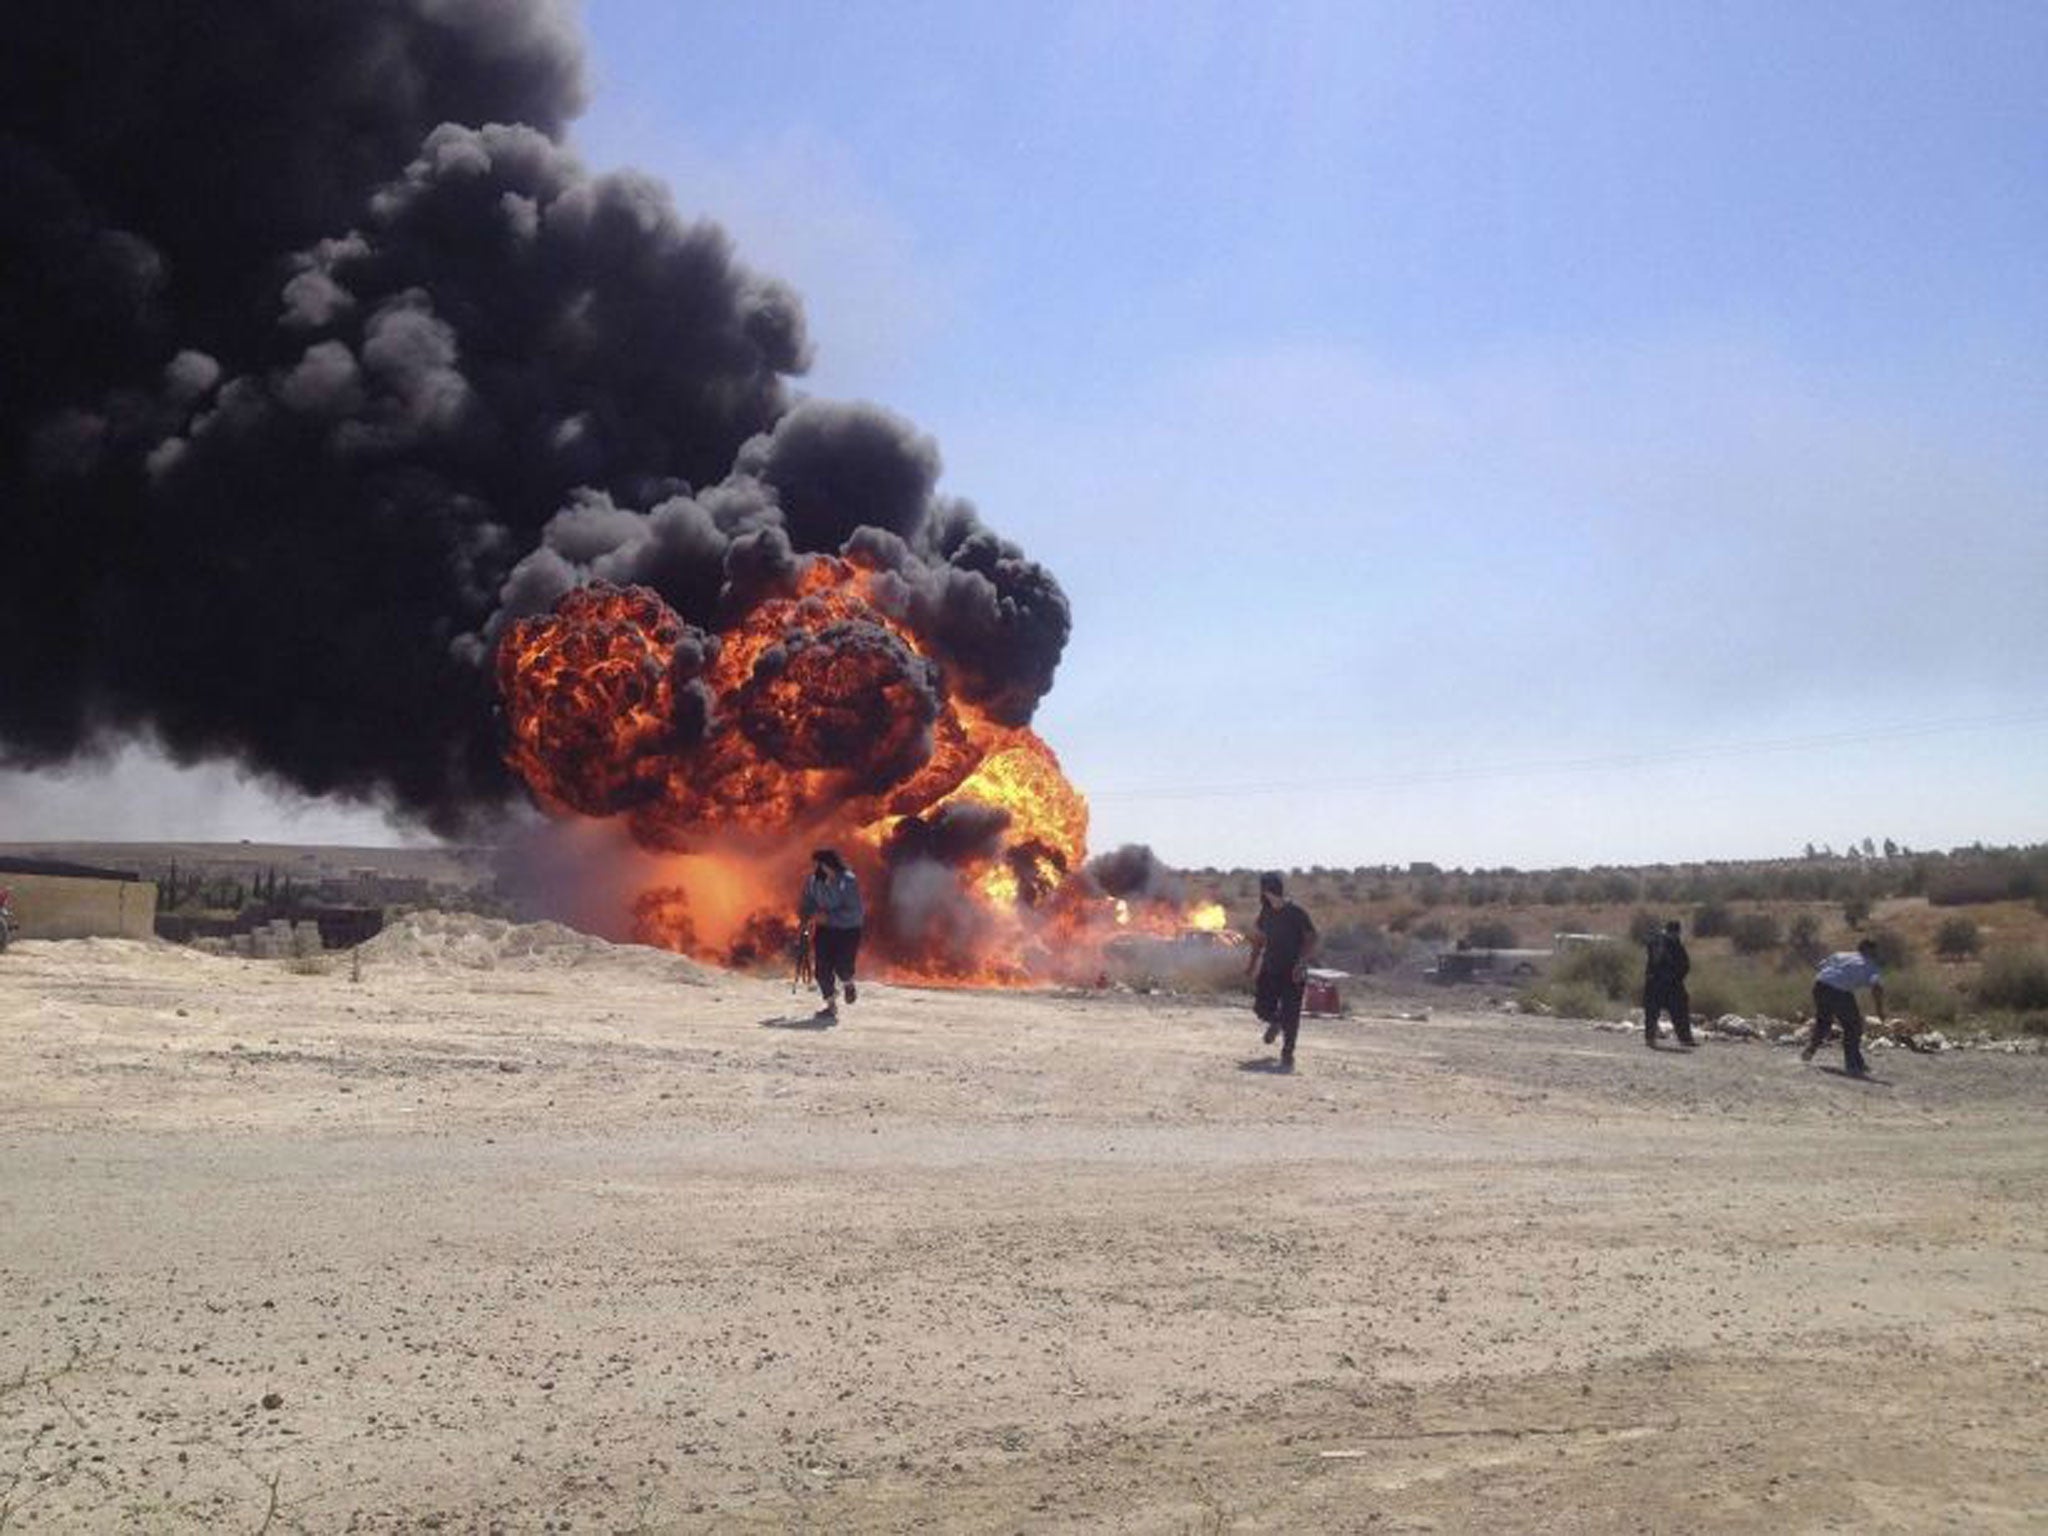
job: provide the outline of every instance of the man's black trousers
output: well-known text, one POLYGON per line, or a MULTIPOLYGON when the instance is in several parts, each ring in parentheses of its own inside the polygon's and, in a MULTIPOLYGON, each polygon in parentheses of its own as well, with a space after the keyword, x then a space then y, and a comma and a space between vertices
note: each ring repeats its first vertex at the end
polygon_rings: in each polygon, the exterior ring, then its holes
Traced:
POLYGON ((1845 1069, 1860 1074, 1868 1069, 1860 1049, 1864 1023, 1854 992, 1817 982, 1813 990, 1815 1017, 1809 1037, 1809 1051, 1816 1051, 1826 1040, 1830 1024, 1838 1024, 1842 1031, 1845 1069))
POLYGON ((1689 996, 1682 981, 1646 981, 1644 998, 1645 1038, 1653 1044, 1657 1037, 1657 1026, 1660 1013, 1669 1013, 1677 1039, 1684 1044, 1693 1044, 1689 1008, 1689 996))
POLYGON ((815 927, 813 936, 814 972, 816 982, 825 1001, 833 1002, 836 996, 835 981, 853 982, 856 960, 862 936, 862 928, 829 927, 821 923, 815 927))
POLYGON ((1277 1028, 1282 1034, 1282 1060, 1291 1061, 1294 1054, 1305 990, 1305 980, 1294 980, 1290 970, 1272 971, 1261 969, 1255 980, 1254 1014, 1271 1028, 1277 1028))

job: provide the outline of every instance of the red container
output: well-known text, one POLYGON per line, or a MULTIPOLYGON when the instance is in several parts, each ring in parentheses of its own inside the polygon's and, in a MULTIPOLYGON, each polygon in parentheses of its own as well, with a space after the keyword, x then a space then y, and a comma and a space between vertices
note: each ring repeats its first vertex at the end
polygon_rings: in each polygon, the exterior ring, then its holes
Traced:
POLYGON ((1311 978, 1306 981, 1303 999, 1303 1009, 1306 1014, 1328 1016, 1341 1012, 1341 1003, 1336 981, 1311 978))

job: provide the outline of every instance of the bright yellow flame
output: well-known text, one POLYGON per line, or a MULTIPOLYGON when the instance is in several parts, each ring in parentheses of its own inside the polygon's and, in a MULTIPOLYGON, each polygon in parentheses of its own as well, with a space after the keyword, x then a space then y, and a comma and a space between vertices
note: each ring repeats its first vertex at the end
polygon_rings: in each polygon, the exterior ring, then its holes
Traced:
POLYGON ((1086 857, 1087 805, 1063 776, 1054 752, 1029 729, 1014 729, 982 759, 973 773, 938 804, 970 799, 1010 813, 1008 836, 1011 841, 1039 840, 1055 852, 1068 870, 1077 869, 1086 857))
POLYGON ((1188 926, 1201 931, 1220 932, 1225 928, 1227 919, 1225 909, 1221 904, 1213 902, 1197 904, 1187 915, 1188 926))
POLYGON ((1013 906, 1019 895, 1019 886, 1015 871, 1006 863, 1000 863, 991 867, 983 876, 980 883, 984 895, 991 901, 1001 906, 1013 906))

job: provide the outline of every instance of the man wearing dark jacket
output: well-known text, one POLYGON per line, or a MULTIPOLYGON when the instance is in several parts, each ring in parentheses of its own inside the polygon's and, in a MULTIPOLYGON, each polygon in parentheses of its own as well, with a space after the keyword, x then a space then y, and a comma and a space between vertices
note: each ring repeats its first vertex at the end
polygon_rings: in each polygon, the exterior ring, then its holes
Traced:
POLYGON ((1280 1070, 1292 1071, 1306 980, 1306 968, 1319 943, 1318 931, 1303 909, 1285 898, 1282 878, 1276 871, 1260 875, 1261 910, 1252 938, 1246 972, 1256 974, 1254 1014, 1268 1026, 1263 1037, 1266 1044, 1281 1041, 1280 1070))
POLYGON ((1685 979, 1689 971, 1689 957, 1682 942, 1680 922, 1671 919, 1662 933, 1655 935, 1648 943, 1643 995, 1646 1045, 1653 1049, 1657 1047, 1659 1015, 1666 1012, 1670 1014, 1678 1044, 1687 1048, 1694 1046, 1685 979))
POLYGON ((799 906, 799 921, 812 925, 814 976, 823 998, 822 1016, 837 1019, 836 990, 842 982, 847 1003, 854 1003, 858 995, 854 973, 864 925, 864 908, 856 877, 835 849, 823 848, 813 851, 813 870, 803 889, 799 906))

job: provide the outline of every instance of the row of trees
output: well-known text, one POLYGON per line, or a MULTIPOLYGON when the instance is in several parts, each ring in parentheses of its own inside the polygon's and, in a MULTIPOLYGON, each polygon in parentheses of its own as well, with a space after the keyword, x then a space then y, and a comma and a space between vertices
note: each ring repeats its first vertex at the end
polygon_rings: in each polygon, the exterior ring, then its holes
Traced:
POLYGON ((288 873, 281 878, 273 866, 247 881, 234 876, 181 870, 175 860, 158 880, 158 907, 163 912, 191 911, 238 912, 252 902, 270 905, 290 905, 299 894, 299 888, 288 873))
MULTIPOLYGON (((1515 905, 1572 906, 1632 904, 1691 905, 1745 901, 1840 902, 1846 907, 1897 897, 1923 896, 1936 905, 1973 905, 2002 900, 2048 901, 2048 845, 2002 848, 1970 847, 1943 853, 1907 851, 1887 839, 1885 857, 1814 857, 1787 860, 1528 871, 1510 869, 1446 870, 1427 863, 1342 869, 1315 866, 1291 872, 1297 888, 1349 901, 1411 901, 1425 907, 1515 905)), ((1190 872, 1207 887, 1250 900, 1255 889, 1253 872, 1204 869, 1190 872)))

